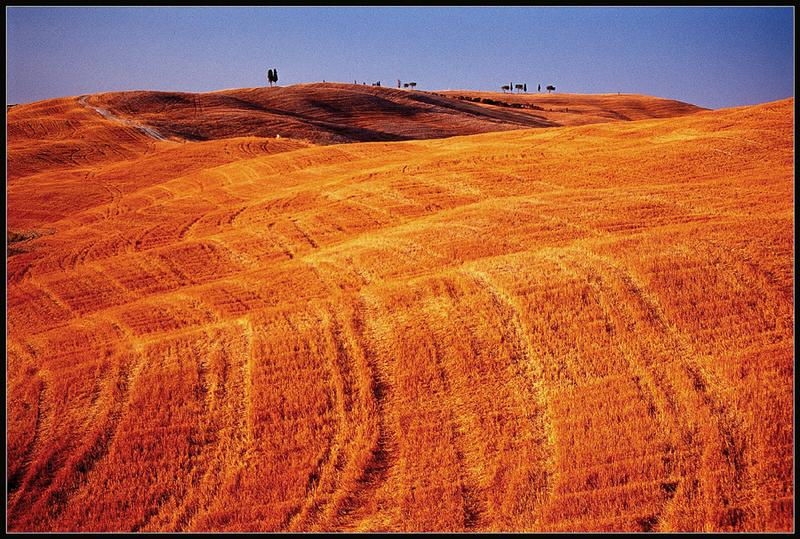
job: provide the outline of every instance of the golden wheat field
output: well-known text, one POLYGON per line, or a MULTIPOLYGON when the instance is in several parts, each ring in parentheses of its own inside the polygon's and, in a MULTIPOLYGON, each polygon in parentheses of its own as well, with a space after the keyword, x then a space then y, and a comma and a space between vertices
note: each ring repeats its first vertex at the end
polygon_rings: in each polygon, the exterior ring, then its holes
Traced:
POLYGON ((794 100, 712 111, 646 96, 541 96, 413 91, 324 84, 195 94, 140 92, 78 96, 15 106, 8 109, 7 252, 7 528, 20 531, 791 531, 793 520, 794 100), (494 105, 453 96, 506 100, 494 105))

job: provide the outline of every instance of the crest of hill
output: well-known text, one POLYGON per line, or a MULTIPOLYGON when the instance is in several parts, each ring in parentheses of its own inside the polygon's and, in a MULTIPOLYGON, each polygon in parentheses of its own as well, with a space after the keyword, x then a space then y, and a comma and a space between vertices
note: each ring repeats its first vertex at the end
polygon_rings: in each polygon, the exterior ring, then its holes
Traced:
POLYGON ((207 93, 188 93, 141 91, 108 93, 53 99, 10 107, 7 112, 8 175, 15 179, 42 173, 62 181, 67 174, 81 181, 86 177, 85 167, 135 159, 147 155, 158 162, 164 152, 219 157, 213 160, 203 157, 203 167, 253 156, 291 151, 305 146, 344 143, 431 139, 512 130, 686 115, 703 109, 685 103, 647 96, 622 95, 528 94, 523 95, 460 91, 437 93, 338 83, 315 83, 285 87, 233 89, 207 93), (170 146, 175 142, 204 142, 203 146, 184 152, 170 146), (171 141, 165 142, 152 136, 152 132, 171 141), (213 151, 209 145, 224 144, 213 151))
POLYGON ((361 85, 330 83, 315 83, 282 87, 237 89, 198 94, 167 92, 125 92, 101 94, 90 97, 89 102, 119 115, 151 126, 166 135, 192 141, 247 136, 303 139, 319 144, 427 139, 514 129, 554 126, 551 122, 512 110, 493 110, 449 97, 420 92, 361 85))
POLYGON ((612 121, 670 117, 694 113, 704 109, 676 101, 640 95, 508 94, 454 90, 437 93, 338 83, 315 83, 284 87, 237 89, 198 94, 148 91, 115 92, 47 100, 8 108, 7 125, 9 156, 17 162, 11 173, 17 174, 43 167, 52 168, 60 163, 85 164, 112 152, 130 158, 152 145, 152 137, 147 136, 148 128, 172 140, 193 142, 248 137, 292 139, 306 143, 323 144, 428 139, 527 128, 567 126, 612 121), (100 109, 113 118, 100 116, 100 109))
POLYGON ((683 116, 696 113, 707 109, 676 100, 638 94, 583 94, 561 93, 550 94, 537 92, 517 94, 511 93, 458 90, 444 90, 439 95, 452 97, 463 101, 475 103, 488 109, 507 109, 514 110, 546 120, 560 126, 570 126, 613 121, 626 121, 683 116))
POLYGON ((126 92, 101 94, 90 97, 90 103, 153 127, 165 135, 192 141, 247 136, 270 137, 279 136, 305 140, 320 144, 428 139, 506 130, 677 116, 704 110, 685 103, 646 96, 549 96, 549 106, 540 108, 515 108, 514 103, 524 103, 526 96, 505 96, 510 106, 495 106, 458 98, 456 94, 403 90, 384 87, 334 83, 313 83, 284 87, 237 89, 198 94, 166 92, 126 92), (568 113, 549 111, 554 108, 571 107, 568 113))

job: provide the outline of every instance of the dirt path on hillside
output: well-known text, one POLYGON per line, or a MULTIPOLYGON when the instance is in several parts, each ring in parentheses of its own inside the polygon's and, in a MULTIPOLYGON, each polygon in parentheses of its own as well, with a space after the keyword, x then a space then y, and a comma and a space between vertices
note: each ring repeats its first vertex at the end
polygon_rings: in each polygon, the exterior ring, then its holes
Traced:
POLYGON ((130 127, 134 128, 146 135, 154 139, 161 141, 171 141, 154 129, 134 122, 130 120, 118 117, 106 110, 87 103, 87 96, 81 96, 78 101, 83 105, 94 110, 108 120, 130 127))

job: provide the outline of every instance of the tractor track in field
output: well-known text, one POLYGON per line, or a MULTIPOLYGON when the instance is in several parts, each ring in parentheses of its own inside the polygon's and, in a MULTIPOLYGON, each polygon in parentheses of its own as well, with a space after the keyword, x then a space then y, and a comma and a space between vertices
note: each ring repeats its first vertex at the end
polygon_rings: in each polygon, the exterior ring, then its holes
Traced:
POLYGON ((374 418, 368 420, 371 427, 368 437, 368 455, 363 466, 358 472, 353 489, 341 497, 330 525, 331 529, 342 531, 356 531, 360 529, 360 524, 368 515, 364 511, 370 501, 374 501, 379 490, 387 480, 396 457, 394 435, 387 420, 388 408, 392 404, 393 392, 385 353, 382 353, 381 345, 386 342, 385 328, 377 324, 381 307, 378 299, 367 291, 362 291, 355 303, 355 310, 353 322, 353 337, 356 342, 363 343, 362 348, 365 364, 363 371, 369 373, 366 388, 366 392, 374 418))
MULTIPOLYGON (((470 532, 480 528, 485 511, 485 502, 476 480, 469 471, 466 461, 466 441, 458 420, 457 410, 453 406, 452 401, 455 396, 454 389, 443 357, 445 352, 437 341, 436 335, 431 337, 432 354, 438 378, 441 384, 444 404, 442 412, 446 417, 447 426, 443 426, 443 436, 447 439, 455 457, 458 481, 458 487, 463 514, 462 524, 465 531, 470 532)), ((426 322, 432 328, 437 326, 430 313, 426 313, 426 322)), ((449 294, 450 308, 456 309, 456 298, 449 294)))
MULTIPOLYGON (((647 292, 643 285, 637 282, 632 274, 609 259, 582 250, 570 260, 582 260, 575 268, 589 277, 617 328, 630 328, 638 338, 627 338, 627 342, 646 342, 641 337, 643 331, 654 334, 670 353, 676 354, 680 365, 680 370, 661 372, 658 364, 637 364, 633 350, 626 354, 636 375, 645 381, 663 424, 672 432, 672 443, 676 448, 690 440, 703 444, 705 451, 697 450, 695 459, 684 460, 684 471, 678 485, 697 489, 706 496, 721 496, 720 501, 708 500, 715 506, 730 507, 731 514, 735 515, 741 501, 737 492, 744 492, 743 481, 747 474, 747 465, 742 455, 745 450, 744 439, 738 431, 737 422, 716 390, 721 384, 710 372, 696 364, 697 354, 683 335, 666 317, 656 297, 647 292), (697 432, 688 419, 688 415, 705 418, 702 431, 697 432), (690 399, 677 397, 676 388, 690 389, 695 396, 690 399), (699 486, 689 487, 694 478, 700 478, 699 486), (686 406, 695 406, 695 413, 690 409, 681 410, 686 406), (638 317, 631 307, 645 314, 638 317), (617 297, 617 290, 628 297, 617 297), (599 278, 590 277, 595 271, 599 278)), ((706 525, 716 529, 721 525, 720 516, 712 513, 705 513, 706 525)), ((669 505, 680 498, 672 495, 667 501, 664 510, 669 512, 669 505)), ((684 447, 692 455, 691 447, 684 447)), ((664 526, 673 525, 668 520, 664 526)))
POLYGON ((535 482, 531 486, 531 491, 537 493, 536 504, 533 508, 531 528, 535 529, 540 524, 542 508, 546 501, 552 497, 553 484, 557 476, 557 469, 555 456, 557 441, 553 425, 551 389, 545 383, 544 366, 533 347, 522 319, 521 310, 514 297, 492 278, 489 272, 478 269, 469 265, 461 269, 466 278, 472 280, 488 297, 492 305, 499 316, 505 333, 509 334, 512 350, 512 366, 521 386, 530 394, 533 401, 532 409, 527 411, 534 430, 539 432, 537 438, 542 440, 542 457, 531 477, 536 477, 535 482))
POLYGON ((286 529, 291 531, 324 529, 325 525, 335 513, 339 501, 346 495, 347 475, 357 460, 360 446, 364 441, 360 428, 368 424, 368 418, 361 417, 367 407, 364 401, 366 388, 362 384, 359 374, 363 368, 363 352, 353 348, 354 342, 347 320, 340 320, 332 304, 324 314, 328 346, 331 351, 329 371, 332 379, 337 419, 337 426, 330 439, 323 455, 311 475, 304 500, 290 518, 286 529))

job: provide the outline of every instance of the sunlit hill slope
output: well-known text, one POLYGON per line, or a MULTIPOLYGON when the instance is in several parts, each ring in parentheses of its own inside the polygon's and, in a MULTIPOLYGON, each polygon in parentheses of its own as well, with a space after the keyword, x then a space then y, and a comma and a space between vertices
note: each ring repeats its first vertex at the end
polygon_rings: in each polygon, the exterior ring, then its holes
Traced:
POLYGON ((548 93, 503 93, 455 90, 447 90, 438 94, 477 104, 491 110, 511 110, 530 115, 553 126, 571 126, 620 120, 625 121, 681 116, 705 110, 694 105, 674 100, 634 94, 578 94, 548 93))
MULTIPOLYGON (((67 98, 13 107, 8 114, 7 507, 9 530, 414 531, 789 530, 793 529, 793 100, 715 111, 676 110, 672 117, 629 120, 606 99, 574 127, 537 112, 401 90, 328 84, 196 94, 124 93, 67 98), (619 113, 599 124, 600 109, 619 113)), ((576 99, 562 106, 573 111, 589 106, 576 99)))

